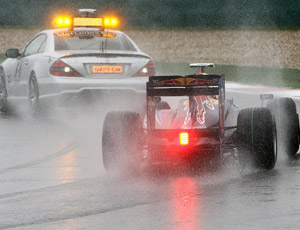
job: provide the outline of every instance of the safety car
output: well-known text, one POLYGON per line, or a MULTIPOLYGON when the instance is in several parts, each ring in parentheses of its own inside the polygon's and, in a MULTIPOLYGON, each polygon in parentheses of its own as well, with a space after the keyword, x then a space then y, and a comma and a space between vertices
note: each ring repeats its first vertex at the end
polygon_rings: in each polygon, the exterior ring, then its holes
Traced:
POLYGON ((30 111, 34 113, 40 110, 40 101, 44 99, 53 98, 60 98, 66 95, 74 95, 71 93, 77 93, 89 91, 96 91, 104 85, 109 85, 113 82, 118 82, 126 78, 155 75, 155 68, 154 63, 151 57, 140 50, 138 46, 124 33, 115 29, 120 22, 115 18, 97 17, 95 10, 89 9, 81 9, 78 15, 72 16, 59 16, 53 20, 54 29, 46 30, 39 32, 25 47, 22 51, 15 49, 8 49, 6 53, 7 58, 0 66, 0 111, 6 111, 8 107, 8 102, 10 98, 19 98, 28 99, 30 111))
POLYGON ((239 108, 234 104, 232 99, 225 99, 225 75, 210 75, 203 73, 203 69, 214 65, 210 63, 193 63, 190 67, 200 67, 202 71, 198 74, 182 76, 150 76, 146 88, 146 105, 144 111, 110 111, 104 120, 102 136, 102 151, 104 167, 108 172, 133 170, 134 171, 141 169, 144 165, 154 165, 160 163, 166 163, 174 165, 184 164, 196 169, 209 162, 218 165, 230 157, 234 157, 243 166, 252 166, 263 169, 274 169, 277 159, 277 126, 282 126, 281 121, 291 120, 288 124, 290 134, 283 133, 288 147, 287 152, 290 156, 295 156, 299 147, 299 126, 298 115, 295 109, 295 104, 291 98, 274 98, 273 95, 262 94, 261 98, 264 106, 251 108, 239 108))

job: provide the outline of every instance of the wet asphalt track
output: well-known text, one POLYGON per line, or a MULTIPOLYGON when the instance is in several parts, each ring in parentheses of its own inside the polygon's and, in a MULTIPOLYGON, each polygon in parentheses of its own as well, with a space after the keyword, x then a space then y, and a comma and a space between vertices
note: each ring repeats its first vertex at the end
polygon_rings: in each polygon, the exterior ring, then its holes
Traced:
MULTIPOLYGON (((300 223, 300 159, 289 160, 284 152, 279 152, 279 158, 275 170, 265 171, 257 171, 250 169, 241 172, 235 164, 229 163, 217 172, 204 172, 198 175, 189 175, 182 173, 171 174, 139 175, 132 177, 108 176, 103 169, 101 154, 101 130, 103 115, 100 111, 89 111, 89 116, 82 116, 80 112, 73 114, 67 113, 62 116, 55 116, 38 121, 34 121, 25 117, 1 117, 0 124, 0 229, 168 229, 172 230, 217 229, 299 229, 300 223)), ((256 88, 249 93, 241 93, 243 87, 233 85, 227 95, 234 97, 239 106, 261 105, 257 95, 252 94, 261 90, 256 88)), ((281 95, 300 95, 300 91, 279 91, 281 95)), ((267 92, 266 88, 260 91, 267 92)))

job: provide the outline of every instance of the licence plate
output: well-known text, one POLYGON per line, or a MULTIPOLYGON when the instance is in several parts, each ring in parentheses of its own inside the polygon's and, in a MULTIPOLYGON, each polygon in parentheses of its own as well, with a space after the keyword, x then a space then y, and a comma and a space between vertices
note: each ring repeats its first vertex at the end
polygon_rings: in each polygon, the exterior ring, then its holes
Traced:
POLYGON ((102 65, 98 66, 94 65, 93 67, 92 65, 92 72, 95 74, 116 74, 123 73, 123 66, 115 65, 102 65))

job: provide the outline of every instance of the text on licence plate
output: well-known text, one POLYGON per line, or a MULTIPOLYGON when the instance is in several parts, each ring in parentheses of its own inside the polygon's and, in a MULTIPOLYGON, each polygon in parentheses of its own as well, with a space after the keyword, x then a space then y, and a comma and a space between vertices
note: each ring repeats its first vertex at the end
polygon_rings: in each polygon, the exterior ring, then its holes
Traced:
POLYGON ((123 66, 111 65, 103 65, 99 66, 92 66, 92 72, 95 73, 102 73, 107 74, 112 73, 110 74, 119 73, 123 73, 123 66))

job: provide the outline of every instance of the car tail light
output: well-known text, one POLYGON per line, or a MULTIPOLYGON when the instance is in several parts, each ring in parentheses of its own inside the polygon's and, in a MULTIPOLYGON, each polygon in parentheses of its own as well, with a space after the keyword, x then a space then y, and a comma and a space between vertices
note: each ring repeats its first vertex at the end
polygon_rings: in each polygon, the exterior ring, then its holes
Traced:
POLYGON ((155 66, 153 61, 151 60, 147 63, 148 64, 144 66, 135 76, 139 77, 148 76, 152 76, 156 74, 155 66))
POLYGON ((188 145, 189 143, 189 134, 186 132, 181 132, 179 135, 180 146, 181 145, 188 145))
POLYGON ((81 75, 71 67, 62 61, 60 60, 56 60, 50 68, 50 74, 57 76, 75 77, 81 77, 81 75))

